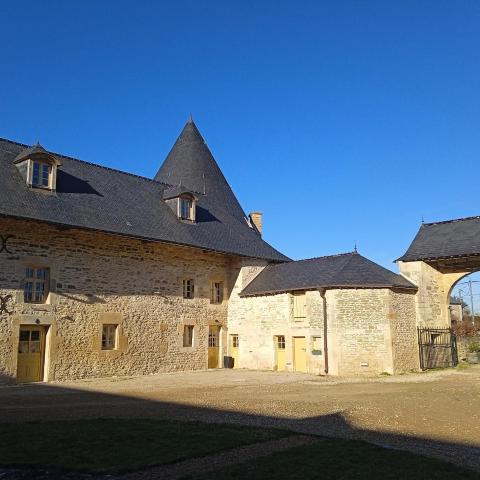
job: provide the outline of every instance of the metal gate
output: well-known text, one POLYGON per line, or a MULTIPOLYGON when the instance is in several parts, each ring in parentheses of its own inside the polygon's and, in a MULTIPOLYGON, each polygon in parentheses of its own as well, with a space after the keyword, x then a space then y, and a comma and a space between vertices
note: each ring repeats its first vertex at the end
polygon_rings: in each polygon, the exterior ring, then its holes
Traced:
POLYGON ((456 337, 451 328, 418 328, 418 338, 420 358, 420 366, 422 370, 438 368, 454 367, 458 365, 458 357, 457 350, 456 337))

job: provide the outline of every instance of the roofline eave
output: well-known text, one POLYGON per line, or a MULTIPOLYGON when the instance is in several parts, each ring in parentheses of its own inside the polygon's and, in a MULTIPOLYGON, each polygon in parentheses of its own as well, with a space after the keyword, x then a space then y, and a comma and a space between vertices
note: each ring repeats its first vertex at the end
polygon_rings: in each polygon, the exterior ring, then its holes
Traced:
POLYGON ((321 285, 306 287, 264 291, 249 293, 240 292, 239 297, 248 297, 268 295, 273 295, 298 291, 310 291, 323 289, 327 290, 340 289, 402 289, 415 291, 419 288, 412 284, 411 286, 405 285, 383 284, 370 285, 360 284, 339 284, 335 285, 321 285))
POLYGON ((469 253, 454 255, 445 256, 419 257, 409 258, 405 255, 395 260, 394 263, 401 261, 406 263, 410 262, 423 261, 425 262, 430 261, 436 261, 453 259, 460 258, 473 257, 480 256, 480 252, 476 253, 469 253))

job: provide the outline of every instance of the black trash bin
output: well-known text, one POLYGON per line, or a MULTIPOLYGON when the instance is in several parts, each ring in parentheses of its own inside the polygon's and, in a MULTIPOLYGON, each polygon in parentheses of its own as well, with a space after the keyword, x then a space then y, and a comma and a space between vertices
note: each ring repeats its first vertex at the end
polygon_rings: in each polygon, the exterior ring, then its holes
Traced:
POLYGON ((223 364, 224 368, 234 368, 234 358, 230 356, 224 356, 224 360, 223 364))

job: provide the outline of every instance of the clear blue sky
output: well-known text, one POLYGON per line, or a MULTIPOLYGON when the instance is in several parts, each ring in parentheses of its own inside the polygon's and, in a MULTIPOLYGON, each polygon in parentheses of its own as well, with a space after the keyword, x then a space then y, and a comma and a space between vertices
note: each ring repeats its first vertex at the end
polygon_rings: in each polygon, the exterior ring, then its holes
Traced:
POLYGON ((0 136, 27 143, 40 140, 47 149, 152 178, 191 113, 246 211, 263 210, 266 239, 290 257, 301 258, 353 250, 355 240, 361 253, 392 269, 392 261, 404 252, 424 217, 427 222, 480 214, 478 198, 480 139, 480 2, 474 1, 262 1, 83 1, 0 2, 0 136))

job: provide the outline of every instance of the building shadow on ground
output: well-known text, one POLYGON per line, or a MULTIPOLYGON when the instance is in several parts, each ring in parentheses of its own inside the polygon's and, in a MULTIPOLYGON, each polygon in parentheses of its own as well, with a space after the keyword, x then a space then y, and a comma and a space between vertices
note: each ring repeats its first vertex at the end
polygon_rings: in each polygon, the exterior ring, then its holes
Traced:
MULTIPOLYGON (((102 418, 151 418, 180 421, 195 421, 213 424, 234 424, 258 427, 287 429, 297 433, 328 437, 366 441, 386 448, 404 450, 446 461, 480 472, 480 438, 478 445, 464 443, 440 441, 429 438, 399 434, 385 431, 364 429, 353 425, 342 412, 316 416, 289 418, 273 415, 263 415, 230 409, 215 408, 183 403, 181 396, 174 402, 148 400, 132 395, 106 393, 94 390, 86 381, 79 389, 70 385, 37 383, 20 385, 13 384, 0 386, 0 423, 17 423, 21 429, 21 424, 25 422, 102 418)), ((10 379, 0 376, 0 384, 10 379)))

